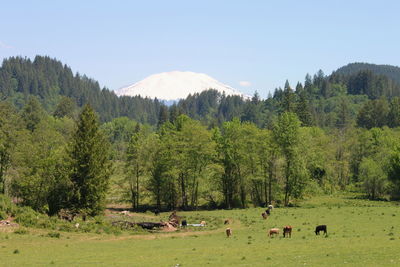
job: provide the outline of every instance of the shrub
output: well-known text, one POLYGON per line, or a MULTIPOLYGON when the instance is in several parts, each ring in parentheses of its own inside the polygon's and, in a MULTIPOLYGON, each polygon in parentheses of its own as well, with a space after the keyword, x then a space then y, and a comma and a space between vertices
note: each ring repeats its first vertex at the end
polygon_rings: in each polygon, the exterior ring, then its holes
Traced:
POLYGON ((18 207, 16 213, 15 217, 16 215, 15 221, 20 224, 25 226, 28 227, 36 226, 38 222, 39 218, 41 214, 40 214, 29 207, 18 207))
POLYGON ((14 214, 16 206, 12 203, 11 199, 4 195, 0 194, 0 220, 1 220, 9 218, 7 217, 14 214))
POLYGON ((54 238, 60 238, 61 234, 60 236, 60 233, 56 232, 50 232, 46 235, 49 237, 54 238))
POLYGON ((6 219, 8 216, 6 212, 2 210, 0 210, 0 220, 6 219))
POLYGON ((20 228, 18 229, 17 229, 13 232, 16 234, 24 235, 29 233, 30 232, 26 229, 24 228, 20 228))

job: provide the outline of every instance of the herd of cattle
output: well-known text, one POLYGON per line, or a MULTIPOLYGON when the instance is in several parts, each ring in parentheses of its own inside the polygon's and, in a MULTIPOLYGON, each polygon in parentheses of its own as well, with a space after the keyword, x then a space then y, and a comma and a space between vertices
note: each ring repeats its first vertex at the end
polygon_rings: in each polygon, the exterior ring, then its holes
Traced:
MULTIPOLYGON (((283 237, 291 237, 293 227, 289 225, 283 227, 283 237)), ((327 226, 325 225, 318 225, 315 230, 315 234, 318 235, 322 232, 327 236, 327 226)), ((266 211, 261 214, 263 219, 267 219, 270 215, 273 208, 273 206, 269 205, 266 211)), ((271 237, 279 235, 280 229, 278 228, 271 228, 268 233, 268 236, 271 237)), ((226 228, 226 234, 229 238, 232 234, 232 229, 230 228, 226 228)), ((225 224, 230 223, 226 219, 225 224)))

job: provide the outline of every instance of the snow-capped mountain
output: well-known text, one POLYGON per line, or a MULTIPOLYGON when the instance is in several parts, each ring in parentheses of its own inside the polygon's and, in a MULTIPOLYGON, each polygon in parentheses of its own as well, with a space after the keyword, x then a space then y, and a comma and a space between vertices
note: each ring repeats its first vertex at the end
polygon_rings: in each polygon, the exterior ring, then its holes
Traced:
POLYGON ((118 96, 126 95, 129 96, 134 96, 139 95, 143 97, 156 98, 163 100, 173 100, 184 99, 190 94, 199 93, 205 90, 214 89, 227 95, 239 95, 245 97, 247 97, 240 92, 233 88, 220 82, 205 74, 186 71, 173 71, 171 72, 165 72, 152 75, 130 86, 119 89, 115 91, 118 96))

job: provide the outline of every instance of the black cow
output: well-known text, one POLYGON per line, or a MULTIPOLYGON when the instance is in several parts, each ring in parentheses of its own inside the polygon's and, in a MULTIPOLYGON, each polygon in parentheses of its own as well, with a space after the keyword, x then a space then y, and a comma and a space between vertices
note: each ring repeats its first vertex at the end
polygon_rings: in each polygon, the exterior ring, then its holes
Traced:
POLYGON ((160 213, 160 212, 157 208, 154 210, 154 213, 157 217, 160 213))
POLYGON ((327 226, 325 225, 320 225, 316 227, 315 231, 316 235, 319 235, 322 230, 326 236, 327 234, 327 226))

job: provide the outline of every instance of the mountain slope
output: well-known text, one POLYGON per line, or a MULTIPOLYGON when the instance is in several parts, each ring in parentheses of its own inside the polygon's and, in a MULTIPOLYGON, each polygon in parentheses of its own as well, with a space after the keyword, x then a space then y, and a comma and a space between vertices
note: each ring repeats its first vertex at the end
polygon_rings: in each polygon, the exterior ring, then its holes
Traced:
POLYGON ((142 123, 156 124, 158 120, 158 114, 160 109, 161 103, 150 99, 146 99, 139 97, 117 97, 113 91, 100 87, 98 82, 83 75, 74 74, 71 68, 59 61, 46 56, 37 56, 32 60, 28 58, 16 57, 12 57, 4 59, 0 67, 0 100, 7 99, 21 109, 29 96, 37 96, 47 111, 53 112, 62 95, 70 98, 80 107, 86 104, 90 104, 99 113, 101 121, 109 121, 117 117, 126 116, 142 123))
POLYGON ((334 72, 335 74, 346 75, 344 76, 353 75, 358 73, 361 71, 369 70, 370 71, 377 75, 383 75, 394 81, 399 84, 400 84, 400 67, 389 65, 380 65, 365 63, 351 63, 338 69, 334 72))
POLYGON ((235 89, 216 80, 205 74, 191 72, 174 71, 170 72, 166 72, 152 75, 130 86, 115 91, 118 96, 134 96, 139 95, 143 97, 156 98, 164 100, 174 100, 183 99, 192 94, 199 93, 205 90, 214 89, 221 93, 225 93, 227 95, 234 95, 245 96, 235 89))

